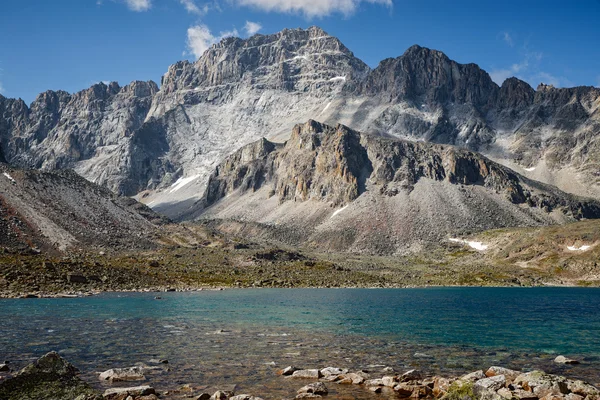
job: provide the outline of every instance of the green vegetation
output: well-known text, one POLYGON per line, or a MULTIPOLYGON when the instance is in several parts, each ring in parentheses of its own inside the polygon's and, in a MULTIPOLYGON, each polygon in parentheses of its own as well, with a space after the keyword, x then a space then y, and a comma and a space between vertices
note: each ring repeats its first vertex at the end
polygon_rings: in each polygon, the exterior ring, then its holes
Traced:
POLYGON ((455 381, 450 386, 447 393, 442 397, 442 400, 471 400, 476 398, 473 392, 473 383, 469 382, 455 381))

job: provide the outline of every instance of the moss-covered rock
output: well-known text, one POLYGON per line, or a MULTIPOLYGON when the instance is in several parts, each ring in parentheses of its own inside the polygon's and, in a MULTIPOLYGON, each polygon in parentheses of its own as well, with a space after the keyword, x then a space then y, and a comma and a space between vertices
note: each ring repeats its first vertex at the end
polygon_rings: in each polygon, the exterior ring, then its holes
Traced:
POLYGON ((0 400, 72 400, 76 398, 83 400, 88 400, 101 398, 99 394, 77 376, 79 370, 63 359, 55 352, 50 352, 20 371, 12 378, 0 383, 0 400))

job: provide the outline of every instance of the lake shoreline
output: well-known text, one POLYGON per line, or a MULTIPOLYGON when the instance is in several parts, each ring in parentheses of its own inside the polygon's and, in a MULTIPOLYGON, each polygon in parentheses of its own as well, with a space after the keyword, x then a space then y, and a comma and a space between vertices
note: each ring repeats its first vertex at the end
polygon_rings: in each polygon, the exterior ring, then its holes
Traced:
MULTIPOLYGON (((494 365, 484 370, 469 371, 458 376, 431 375, 416 369, 397 371, 390 367, 381 368, 377 371, 359 370, 355 371, 331 366, 312 369, 305 369, 290 366, 276 370, 276 382, 287 388, 287 398, 303 399, 338 398, 368 399, 385 398, 468 400, 488 399, 495 400, 527 399, 532 400, 600 400, 600 390, 587 382, 537 370, 529 371, 519 371, 494 365)), ((176 388, 166 388, 154 385, 151 378, 158 371, 169 374, 168 360, 155 360, 155 366, 142 365, 126 368, 112 368, 99 374, 98 379, 105 383, 102 389, 79 377, 79 370, 55 352, 51 352, 18 371, 8 371, 8 375, 0 376, 0 397, 9 399, 51 396, 55 400, 71 400, 75 398, 82 400, 151 400, 193 398, 205 400, 261 400, 271 396, 266 385, 260 393, 240 394, 235 384, 212 387, 196 382, 181 384, 176 388)), ((557 357, 554 361, 578 363, 574 360, 557 357)))
POLYGON ((144 293, 155 294, 159 297, 161 293, 189 293, 207 291, 240 290, 253 289, 259 290, 278 289, 366 289, 372 290, 399 289, 454 288, 517 288, 521 289, 546 288, 597 288, 586 286, 549 284, 549 285, 526 286, 506 285, 488 285, 484 286, 476 285, 429 285, 387 286, 383 287, 379 286, 305 286, 286 287, 282 286, 257 287, 251 286, 246 287, 240 286, 205 286, 193 288, 152 287, 127 290, 103 290, 55 292, 24 292, 18 293, 4 292, 0 291, 0 300, 5 299, 41 299, 64 298, 80 298, 96 296, 103 294, 117 294, 144 293))

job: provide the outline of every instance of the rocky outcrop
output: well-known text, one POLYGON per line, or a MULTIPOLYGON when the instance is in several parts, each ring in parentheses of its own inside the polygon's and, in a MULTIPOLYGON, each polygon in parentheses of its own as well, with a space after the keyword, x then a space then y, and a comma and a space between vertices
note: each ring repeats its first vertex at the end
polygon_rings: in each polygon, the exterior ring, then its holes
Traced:
POLYGON ((278 146, 264 139, 244 147, 220 164, 211 176, 205 197, 207 207, 235 191, 257 191, 264 185, 269 186, 272 194, 278 196, 280 202, 316 200, 330 203, 334 206, 341 206, 350 203, 366 190, 367 181, 372 188, 379 188, 380 195, 395 196, 401 191, 411 192, 420 179, 449 183, 455 185, 482 186, 505 198, 514 204, 525 204, 530 207, 542 208, 547 212, 557 210, 577 218, 600 218, 600 203, 568 195, 553 188, 527 179, 477 153, 454 147, 390 139, 362 134, 342 125, 333 127, 310 120, 305 124, 296 126, 285 146, 278 146))
POLYGON ((476 231, 507 226, 549 224, 563 221, 600 217, 600 202, 565 194, 554 187, 530 180, 476 153, 451 146, 386 138, 360 133, 342 125, 334 127, 311 120, 305 124, 296 126, 285 145, 277 145, 263 139, 242 148, 219 165, 211 176, 205 194, 201 218, 234 220, 262 225, 263 229, 279 232, 268 238, 279 240, 289 235, 287 244, 310 244, 328 249, 357 251, 362 248, 373 252, 392 253, 418 242, 437 242, 462 231, 476 231), (289 226, 290 232, 282 235, 277 225, 289 226), (332 239, 344 242, 332 244, 332 239))
POLYGON ((15 376, 0 383, 0 398, 8 400, 32 400, 36 399, 69 400, 75 399, 92 400, 100 398, 99 394, 77 376, 79 372, 75 367, 63 359, 56 352, 50 352, 18 372, 15 376))

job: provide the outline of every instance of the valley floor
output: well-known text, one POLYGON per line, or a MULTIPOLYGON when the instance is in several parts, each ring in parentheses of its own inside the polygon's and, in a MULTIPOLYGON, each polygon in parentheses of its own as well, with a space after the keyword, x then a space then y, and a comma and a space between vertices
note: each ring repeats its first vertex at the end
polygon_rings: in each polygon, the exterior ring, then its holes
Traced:
POLYGON ((182 235, 180 227, 170 234, 159 250, 143 252, 110 254, 80 252, 67 255, 28 254, 6 250, 0 256, 0 297, 41 297, 61 295, 88 294, 101 291, 141 291, 196 290, 201 288, 254 287, 376 287, 388 288, 436 286, 600 286, 600 269, 597 264, 597 249, 594 245, 585 251, 570 251, 584 242, 596 243, 598 233, 598 221, 589 221, 565 226, 504 230, 485 232, 471 239, 485 242, 490 248, 482 252, 464 243, 450 242, 429 248, 418 254, 401 256, 374 256, 343 253, 317 253, 308 249, 296 250, 285 246, 251 243, 238 238, 228 238, 213 232, 207 235, 205 227, 197 226, 190 228, 193 234, 182 235))

